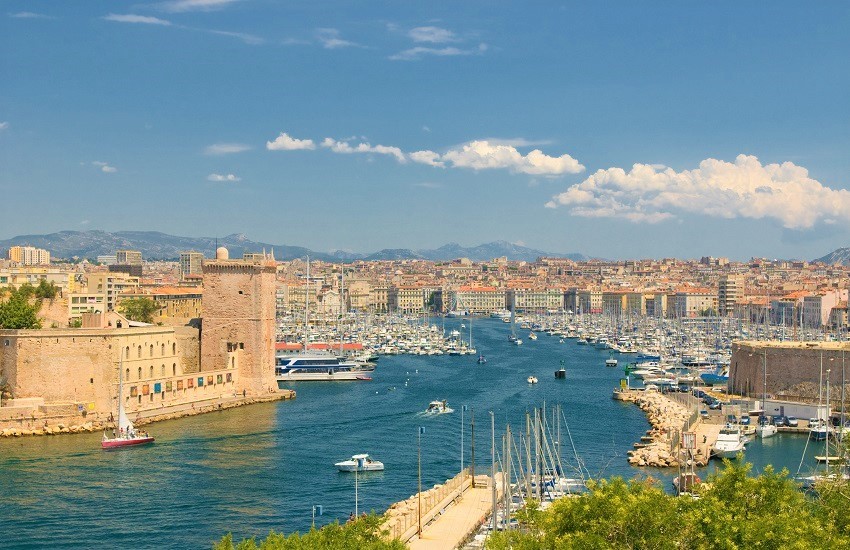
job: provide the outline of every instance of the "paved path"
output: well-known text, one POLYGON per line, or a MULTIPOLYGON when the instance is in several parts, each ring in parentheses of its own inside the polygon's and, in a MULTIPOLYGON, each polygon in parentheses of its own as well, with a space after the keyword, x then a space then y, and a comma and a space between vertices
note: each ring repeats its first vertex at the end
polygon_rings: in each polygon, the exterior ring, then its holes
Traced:
MULTIPOLYGON (((413 550, 451 550, 457 547, 489 517, 492 507, 492 491, 488 483, 485 487, 468 488, 462 496, 449 506, 429 524, 423 527, 422 538, 413 537, 407 544, 413 550)), ((498 495, 502 494, 502 477, 497 474, 497 485, 498 495)))

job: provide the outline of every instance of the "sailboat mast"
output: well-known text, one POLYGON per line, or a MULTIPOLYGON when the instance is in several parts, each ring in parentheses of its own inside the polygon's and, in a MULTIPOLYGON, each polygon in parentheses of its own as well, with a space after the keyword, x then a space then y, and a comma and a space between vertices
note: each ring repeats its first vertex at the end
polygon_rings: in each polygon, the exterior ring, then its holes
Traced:
POLYGON ((343 354, 343 314, 344 316, 343 308, 345 300, 344 299, 344 264, 341 264, 341 272, 340 295, 340 312, 338 330, 339 334, 340 346, 340 356, 344 355, 343 354))

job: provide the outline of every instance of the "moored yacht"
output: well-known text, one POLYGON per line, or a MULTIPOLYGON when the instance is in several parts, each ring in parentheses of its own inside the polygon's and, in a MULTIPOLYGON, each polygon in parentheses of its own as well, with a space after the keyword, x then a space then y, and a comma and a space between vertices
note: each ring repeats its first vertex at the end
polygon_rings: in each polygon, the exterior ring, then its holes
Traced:
POLYGON ((367 454, 359 454, 351 456, 351 459, 339 462, 335 464, 340 472, 353 472, 380 471, 384 471, 384 465, 382 462, 374 460, 367 454))
POLYGON ((343 360, 329 353, 304 352, 293 354, 278 354, 276 358, 275 373, 279 388, 287 381, 335 381, 370 380, 369 374, 376 369, 373 363, 361 363, 343 360))
POLYGON ((712 447, 712 455, 722 458, 736 458, 739 453, 745 450, 744 444, 745 440, 739 428, 729 423, 728 423, 720 430, 715 443, 712 447))

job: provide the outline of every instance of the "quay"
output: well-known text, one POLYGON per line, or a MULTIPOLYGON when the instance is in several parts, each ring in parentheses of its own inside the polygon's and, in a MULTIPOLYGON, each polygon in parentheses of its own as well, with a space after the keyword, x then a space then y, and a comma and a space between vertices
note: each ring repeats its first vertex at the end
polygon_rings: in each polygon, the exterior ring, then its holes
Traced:
MULTIPOLYGON (((45 407, 39 404, 40 400, 16 400, 23 402, 15 406, 14 402, 0 410, 0 425, 7 424, 5 428, 0 427, 0 438, 99 432, 114 427, 114 421, 106 419, 95 412, 90 419, 80 415, 76 404, 68 404, 65 408, 45 407)), ((252 404, 294 399, 296 395, 295 390, 279 390, 275 392, 256 396, 244 396, 237 394, 175 405, 140 412, 132 420, 137 427, 157 422, 225 410, 252 404)))
MULTIPOLYGON (((476 475, 474 488, 467 468, 454 478, 421 493, 412 496, 404 501, 393 504, 387 511, 386 520, 383 526, 388 532, 388 538, 400 540, 415 550, 451 550, 460 546, 492 515, 492 477, 485 475, 476 475), (422 532, 419 536, 419 500, 421 496, 421 518, 422 532)), ((497 500, 504 495, 504 474, 496 473, 497 500)))

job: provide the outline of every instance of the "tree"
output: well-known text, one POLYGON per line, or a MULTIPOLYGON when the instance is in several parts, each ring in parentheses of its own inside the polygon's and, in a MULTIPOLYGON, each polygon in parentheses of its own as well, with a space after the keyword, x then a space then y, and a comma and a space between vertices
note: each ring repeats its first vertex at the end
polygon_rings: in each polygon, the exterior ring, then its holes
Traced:
POLYGON ((38 314, 42 304, 40 300, 33 301, 29 300, 34 293, 33 286, 26 284, 17 289, 7 289, 0 293, 0 328, 7 329, 37 329, 42 327, 38 314))
POLYGON ((53 282, 49 282, 44 279, 41 279, 38 286, 34 288, 34 296, 39 299, 43 300, 46 299, 51 301, 55 299, 60 289, 53 282))
POLYGON ((147 323, 152 323, 154 314, 158 311, 159 307, 152 299, 143 297, 137 298, 129 298, 122 300, 119 304, 119 311, 129 319, 135 321, 147 323))
POLYGON ((772 549, 849 548, 850 544, 849 520, 846 513, 847 497, 836 491, 817 498, 807 497, 788 476, 786 471, 776 472, 769 466, 757 477, 750 476, 751 465, 726 462, 723 469, 712 475, 699 492, 699 498, 678 497, 665 493, 657 483, 648 480, 627 482, 619 478, 590 484, 587 494, 558 500, 544 513, 542 533, 513 531, 493 534, 487 541, 488 549, 527 548, 650 549, 683 548, 705 550, 716 548, 737 549, 761 548, 772 549))
POLYGON ((381 529, 382 517, 373 513, 342 525, 337 522, 325 526, 319 529, 312 529, 303 535, 297 532, 287 536, 281 533, 270 532, 267 538, 258 543, 254 538, 243 540, 235 545, 231 534, 226 535, 223 539, 213 546, 213 550, 286 550, 327 549, 402 550, 407 547, 398 540, 387 540, 381 529))

